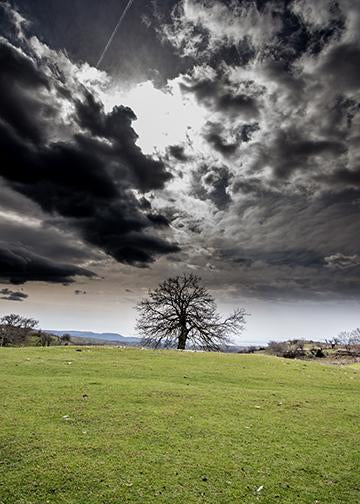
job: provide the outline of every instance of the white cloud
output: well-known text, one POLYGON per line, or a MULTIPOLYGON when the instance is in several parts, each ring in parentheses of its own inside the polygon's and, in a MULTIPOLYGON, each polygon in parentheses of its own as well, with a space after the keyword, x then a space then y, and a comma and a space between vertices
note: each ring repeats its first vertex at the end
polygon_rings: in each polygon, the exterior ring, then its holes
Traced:
POLYGON ((356 254, 351 256, 342 254, 338 253, 324 258, 326 263, 327 267, 337 270, 337 269, 341 270, 351 268, 360 265, 360 256, 356 254))
POLYGON ((294 0, 291 6, 292 10, 304 23, 308 25, 310 29, 314 30, 323 28, 327 26, 336 19, 336 0, 316 0, 315 2, 311 0, 294 0))
POLYGON ((209 2, 189 0, 183 0, 173 13, 172 25, 165 26, 165 33, 168 40, 186 56, 199 54, 205 51, 217 50, 222 46, 237 45, 246 39, 252 45, 258 49, 271 42, 282 27, 281 10, 276 3, 266 6, 260 11, 254 2, 243 4, 234 1, 228 6, 216 0, 209 2), (207 35, 197 32, 199 28, 205 31, 207 35), (208 43, 206 43, 206 35, 208 39, 208 43))

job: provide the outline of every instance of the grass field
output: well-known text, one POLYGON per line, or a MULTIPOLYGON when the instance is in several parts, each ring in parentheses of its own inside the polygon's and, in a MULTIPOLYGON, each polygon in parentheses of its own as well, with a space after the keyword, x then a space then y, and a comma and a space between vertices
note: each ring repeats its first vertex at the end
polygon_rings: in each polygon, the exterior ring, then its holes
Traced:
POLYGON ((360 401, 360 366, 341 367, 255 355, 210 354, 111 348, 83 348, 80 353, 73 347, 0 349, 0 504, 89 504, 158 503, 181 504, 201 503, 222 504, 281 503, 360 504, 360 432, 359 423, 360 401))

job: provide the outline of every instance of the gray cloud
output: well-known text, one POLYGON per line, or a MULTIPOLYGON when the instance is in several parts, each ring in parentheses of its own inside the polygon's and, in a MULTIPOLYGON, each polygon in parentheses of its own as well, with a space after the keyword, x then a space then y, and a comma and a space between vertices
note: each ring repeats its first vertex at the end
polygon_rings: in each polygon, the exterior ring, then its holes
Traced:
POLYGON ((22 245, 0 242, 0 280, 19 285, 31 281, 40 281, 44 282, 68 284, 74 281, 75 276, 95 277, 95 274, 87 269, 64 263, 45 257, 33 252, 22 245))
POLYGON ((203 165, 193 172, 192 189, 192 193, 198 198, 202 200, 209 200, 215 205, 217 209, 222 210, 226 208, 231 201, 231 199, 227 191, 231 180, 231 175, 225 166, 211 166, 203 165))
MULTIPOLYGON (((204 134, 204 137, 208 142, 216 151, 220 153, 226 158, 234 156, 238 148, 240 139, 242 136, 244 129, 241 133, 237 133, 235 141, 228 141, 224 139, 224 131, 222 127, 219 123, 215 123, 209 122, 206 126, 206 130, 204 134)), ((244 136, 246 133, 244 131, 244 136)))
MULTIPOLYGON (((7 84, 15 84, 8 104, 3 103, 4 121, 1 139, 3 150, 12 162, 1 172, 13 194, 21 194, 21 214, 31 205, 30 214, 42 220, 36 232, 31 227, 24 235, 22 246, 42 257, 91 270, 91 261, 105 253, 121 262, 142 266, 151 264, 156 257, 171 254, 146 272, 146 278, 184 269, 195 270, 215 289, 221 289, 236 297, 242 293, 256 298, 297 299, 357 298, 360 294, 358 227, 360 223, 360 85, 358 67, 360 41, 357 24, 360 17, 358 2, 347 0, 337 3, 330 0, 287 2, 199 2, 185 0, 180 2, 165 23, 161 38, 174 46, 188 66, 166 90, 183 90, 178 99, 198 109, 197 128, 187 128, 186 138, 176 140, 152 158, 141 151, 134 125, 136 114, 124 104, 107 111, 92 86, 85 92, 83 87, 75 85, 69 72, 61 71, 62 88, 46 60, 35 57, 31 50, 10 47, 3 53, 4 64, 11 55, 17 69, 24 58, 24 78, 17 79, 8 71, 7 84), (71 107, 71 129, 59 124, 59 102, 71 107), (31 164, 32 179, 22 167, 24 159, 31 164), (20 102, 28 107, 20 121, 20 102), (63 251, 57 255, 55 248, 63 239, 63 251), (50 233, 54 238, 54 246, 45 244, 50 233), (51 124, 51 136, 44 132, 44 124, 51 124), (178 245, 168 241, 171 231, 178 245), (33 91, 28 97, 23 90, 28 88, 33 91), (74 188, 81 197, 71 197, 74 188), (49 88, 57 99, 49 99, 49 88), (54 168, 50 174, 45 168, 50 165, 54 168), (26 127, 34 121, 34 129, 26 127)), ((21 232, 0 222, 15 244, 21 232)), ((16 209, 8 194, 5 210, 16 209)), ((77 273, 73 271, 64 277, 71 281, 77 273)), ((159 79, 158 86, 165 86, 165 79, 159 79)))
POLYGON ((194 81, 188 80, 181 84, 181 89, 186 93, 194 93, 198 101, 213 110, 227 114, 231 116, 240 116, 246 120, 258 118, 259 112, 259 106, 255 97, 250 94, 242 92, 238 92, 229 85, 227 86, 219 76, 211 79, 199 79, 194 81))
MULTIPOLYGON (((78 233, 81 239, 111 256, 117 261, 139 266, 145 266, 154 261, 157 256, 178 251, 177 245, 164 239, 157 230, 161 217, 154 218, 143 213, 133 190, 144 193, 151 190, 162 189, 171 176, 163 160, 146 156, 136 144, 137 136, 131 124, 137 118, 129 107, 118 106, 108 113, 90 90, 76 82, 75 73, 80 70, 62 55, 43 47, 41 52, 38 43, 23 37, 19 46, 15 46, 5 39, 0 39, 0 59, 2 70, 0 78, 0 142, 3 159, 0 175, 12 189, 36 203, 50 219, 60 217, 63 226, 78 233), (74 111, 67 119, 63 114, 64 107, 74 111), (62 125, 71 119, 71 126, 64 130, 62 125), (56 137, 66 135, 66 139, 56 137)), ((162 223, 165 228, 165 218, 162 223)))
POLYGON ((175 146, 170 146, 168 150, 169 150, 170 155, 177 160, 181 162, 185 162, 189 160, 189 157, 186 155, 184 147, 179 145, 173 145, 175 146))
POLYGON ((0 299, 10 301, 15 301, 22 302, 29 297, 28 296, 27 294, 21 291, 14 291, 7 288, 3 288, 1 289, 0 290, 0 299))
MULTIPOLYGON (((210 282, 208 263, 212 265, 217 285, 260 298, 307 298, 355 297, 360 295, 357 261, 360 248, 357 230, 360 223, 360 86, 358 65, 360 42, 357 26, 360 19, 360 7, 357 1, 348 0, 338 3, 331 0, 288 2, 271 2, 263 9, 252 4, 232 5, 215 1, 207 3, 184 0, 174 12, 172 23, 164 29, 168 39, 181 53, 194 58, 195 69, 183 78, 182 89, 185 95, 192 94, 216 119, 207 120, 201 132, 207 144, 201 155, 192 161, 191 191, 194 208, 204 211, 198 200, 209 204, 209 218, 202 217, 194 245, 187 248, 187 265, 202 270, 210 282), (247 58, 237 57, 247 36, 247 58), (267 23, 269 10, 273 13, 271 29, 267 23), (216 217, 210 212, 213 204, 217 210, 216 217)), ((182 223, 190 233, 190 220, 182 223)))
POLYGON ((268 146, 259 145, 259 157, 253 166, 257 170, 268 166, 273 169, 273 173, 276 178, 285 178, 290 176, 297 170, 303 171, 316 169, 328 160, 333 160, 346 153, 347 148, 344 143, 334 140, 330 140, 326 138, 311 138, 308 133, 306 136, 296 127, 278 131, 275 137, 268 146))
POLYGON ((356 254, 349 256, 339 253, 332 255, 324 258, 326 265, 331 269, 338 270, 342 270, 346 269, 360 266, 360 256, 356 254))
POLYGON ((345 44, 334 45, 326 55, 320 67, 320 71, 326 75, 330 82, 330 84, 337 86, 338 91, 357 91, 360 85, 360 74, 358 64, 360 57, 360 47, 354 43, 343 43, 345 44))

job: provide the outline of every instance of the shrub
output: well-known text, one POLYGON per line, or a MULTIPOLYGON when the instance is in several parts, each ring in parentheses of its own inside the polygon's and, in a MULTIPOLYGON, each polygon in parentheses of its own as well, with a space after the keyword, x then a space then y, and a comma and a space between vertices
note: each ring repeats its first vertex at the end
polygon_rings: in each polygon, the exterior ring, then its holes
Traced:
POLYGON ((287 341, 280 342, 270 341, 268 345, 268 350, 273 354, 281 357, 288 358, 297 358, 305 356, 304 345, 304 340, 291 340, 287 341))

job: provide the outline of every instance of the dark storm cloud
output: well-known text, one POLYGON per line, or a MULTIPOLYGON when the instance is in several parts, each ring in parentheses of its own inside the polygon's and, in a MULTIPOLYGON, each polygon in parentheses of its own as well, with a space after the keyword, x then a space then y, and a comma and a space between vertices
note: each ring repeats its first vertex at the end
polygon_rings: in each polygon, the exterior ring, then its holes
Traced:
POLYGON ((206 132, 204 133, 204 137, 208 142, 216 151, 220 153, 226 158, 233 156, 236 152, 238 148, 240 139, 242 133, 236 135, 237 139, 235 142, 227 142, 223 137, 223 130, 222 126, 218 123, 214 123, 208 122, 206 126, 206 132))
POLYGON ((238 142, 233 143, 229 143, 225 142, 223 138, 218 134, 214 132, 205 134, 205 139, 212 145, 215 150, 219 152, 225 157, 230 157, 235 154, 238 147, 238 142))
POLYGON ((247 249, 242 251, 238 248, 234 249, 222 250, 221 257, 226 260, 247 266, 253 265, 257 260, 271 266, 306 267, 315 267, 324 266, 326 263, 325 259, 314 250, 291 249, 289 250, 280 250, 260 251, 256 249, 247 249))
POLYGON ((58 282, 65 283, 72 281, 72 277, 64 278, 70 271, 75 275, 90 277, 91 273, 87 268, 80 268, 73 264, 83 264, 98 260, 102 258, 99 252, 81 242, 75 234, 61 229, 58 221, 56 227, 52 221, 42 221, 44 214, 32 204, 19 194, 11 191, 6 186, 1 188, 0 194, 2 198, 0 205, 1 210, 0 221, 0 236, 7 240, 2 245, 4 257, 9 256, 0 273, 0 277, 10 282, 14 277, 18 283, 24 283, 32 273, 26 270, 36 264, 41 273, 35 275, 36 279, 47 281, 49 275, 54 278, 59 276, 58 282), (21 254, 9 252, 15 248, 22 249, 21 254), (55 265, 62 267, 65 263, 66 269, 63 274, 55 265), (55 273, 49 273, 52 264, 55 268, 55 273), (23 260, 14 260, 20 256, 23 260), (39 258, 34 262, 35 256, 39 258))
MULTIPOLYGON (((198 207, 203 213, 205 201, 213 219, 203 217, 192 253, 188 250, 187 263, 208 273, 208 264, 213 265, 219 274, 216 280, 226 289, 228 285, 239 286, 238 291, 259 297, 302 298, 359 297, 360 283, 358 227, 360 223, 360 40, 359 36, 360 6, 359 1, 305 0, 286 2, 235 2, 180 0, 164 32, 169 42, 182 54, 193 58, 195 68, 182 77, 182 93, 194 95, 198 102, 216 115, 215 127, 206 119, 200 133, 207 144, 199 155, 193 157, 191 187, 193 198, 201 201, 198 207), (214 165, 224 167, 226 176, 213 169, 214 165), (240 54, 245 40, 247 44, 246 59, 240 54), (223 212, 212 213, 214 205, 223 212)), ((189 222, 184 219, 175 225, 191 232, 189 222)))
POLYGON ((341 44, 332 48, 325 57, 320 70, 325 74, 332 84, 338 87, 339 91, 351 91, 358 90, 360 86, 360 73, 359 69, 360 53, 360 45, 353 43, 348 43, 346 44, 341 44))
POLYGON ((189 160, 189 157, 185 154, 185 150, 183 146, 177 145, 173 145, 168 148, 168 150, 171 156, 177 160, 181 162, 185 162, 189 160))
MULTIPOLYGON (((118 106, 106 115, 101 104, 87 91, 80 86, 74 90, 69 82, 69 91, 66 96, 74 95, 74 99, 67 98, 68 105, 75 107, 73 118, 78 124, 66 141, 52 141, 47 138, 47 133, 60 118, 59 101, 65 98, 63 92, 54 99, 58 89, 56 63, 36 62, 30 55, 0 39, 0 60, 3 64, 0 79, 0 145, 3 160, 0 173, 12 189, 24 195, 38 204, 43 211, 54 217, 59 216, 63 218, 62 225, 77 231, 84 240, 109 254, 118 261, 141 266, 153 261, 157 255, 177 251, 179 247, 150 232, 158 225, 162 216, 148 218, 141 210, 141 206, 132 192, 133 188, 143 192, 162 188, 170 176, 163 162, 144 155, 136 144, 137 136, 131 125, 136 116, 128 107, 118 106)), ((67 83, 63 74, 64 87, 67 83)))
POLYGON ((269 166, 273 169, 273 173, 276 178, 285 178, 290 176, 297 170, 313 169, 319 163, 319 159, 323 161, 327 159, 335 159, 345 153, 347 149, 345 144, 336 140, 324 138, 320 139, 313 139, 294 126, 285 130, 279 130, 274 139, 267 148, 259 144, 259 158, 254 164, 254 169, 257 170, 269 166))
POLYGON ((0 78, 0 112, 2 121, 10 125, 15 133, 27 141, 40 142, 45 138, 44 130, 46 127, 45 117, 50 116, 53 111, 51 107, 42 102, 40 97, 35 93, 43 88, 49 90, 49 83, 45 76, 38 71, 33 61, 18 49, 9 45, 5 39, 0 38, 0 65, 1 69, 0 78))
POLYGON ((142 210, 148 211, 152 209, 151 203, 148 199, 143 196, 139 199, 139 205, 142 210))
POLYGON ((360 166, 356 169, 338 168, 330 174, 320 175, 314 178, 317 180, 330 186, 339 187, 346 186, 360 188, 360 166))
MULTIPOLYGON (((135 113, 123 104, 108 112, 91 86, 78 85, 78 74, 63 70, 55 52, 45 57, 24 39, 16 49, 4 41, 3 60, 6 72, 0 74, 1 151, 6 163, 1 163, 0 172, 13 192, 4 207, 16 211, 13 194, 20 194, 18 214, 38 217, 43 224, 26 223, 21 244, 26 250, 59 263, 89 265, 105 252, 119 261, 144 267, 157 256, 178 250, 176 246, 163 238, 174 229, 183 251, 167 258, 171 267, 196 269, 218 288, 261 298, 359 297, 360 152, 359 33, 360 7, 356 0, 344 0, 244 2, 179 0, 173 14, 168 14, 175 2, 158 2, 155 15, 149 14, 149 6, 137 1, 133 13, 144 13, 144 34, 138 35, 140 47, 150 30, 159 30, 159 19, 164 21, 162 36, 164 55, 179 51, 180 58, 169 57, 164 70, 134 68, 126 74, 126 68, 134 63, 132 46, 126 62, 126 50, 115 44, 108 54, 108 63, 120 58, 123 75, 150 75, 157 86, 164 86, 169 74, 178 78, 169 84, 168 92, 181 84, 183 102, 202 109, 187 132, 155 158, 142 154, 134 127, 135 113), (60 241, 64 235, 63 252, 55 252, 60 241), (48 232, 53 225, 58 234, 48 232)), ((22 230, 0 222, 0 231, 17 243, 22 230)), ((132 17, 119 38, 130 36, 132 17)), ((59 9, 52 0, 43 5, 43 10, 59 9)), ((69 13, 68 5, 60 9, 69 13)))
POLYGON ((10 301, 17 301, 21 302, 28 298, 28 295, 20 291, 14 291, 7 288, 2 288, 4 289, 0 289, 0 299, 10 301))
POLYGON ((277 84, 285 95, 291 104, 298 105, 305 99, 304 93, 306 82, 302 76, 297 74, 288 58, 282 59, 283 60, 269 58, 264 61, 262 67, 262 73, 269 81, 277 84))
POLYGON ((223 210, 231 203, 231 198, 227 191, 231 181, 232 176, 226 166, 211 166, 203 165, 193 172, 192 189, 192 193, 198 198, 202 200, 209 200, 215 205, 218 210, 223 210))
POLYGON ((171 177, 170 173, 166 171, 166 167, 162 161, 158 161, 144 155, 141 150, 135 143, 138 137, 131 125, 134 120, 136 120, 136 116, 130 108, 122 106, 116 106, 109 114, 105 114, 103 106, 90 94, 86 92, 85 101, 78 101, 76 105, 77 119, 80 126, 90 131, 93 135, 105 138, 112 141, 112 149, 111 153, 116 161, 121 163, 121 167, 126 167, 128 172, 128 177, 133 179, 132 182, 140 190, 145 192, 150 190, 162 188, 171 177))
POLYGON ((359 257, 360 243, 358 236, 360 191, 354 189, 313 195, 300 192, 296 194, 281 192, 278 187, 267 187, 259 180, 249 183, 242 199, 233 204, 232 208, 236 211, 238 224, 234 221, 228 233, 238 233, 239 238, 238 243, 230 248, 225 248, 226 241, 219 242, 220 252, 219 260, 229 275, 235 276, 234 262, 238 269, 237 277, 249 294, 259 297, 264 297, 266 292, 272 292, 273 297, 285 298, 348 297, 358 297, 360 293, 360 261, 359 257), (271 290, 264 289, 267 284, 271 290))
POLYGON ((260 129, 259 124, 255 122, 256 123, 251 123, 242 125, 240 129, 240 138, 242 142, 249 142, 252 138, 254 133, 260 129))
POLYGON ((2 179, 0 186, 0 211, 7 211, 34 217, 40 217, 42 214, 41 210, 37 204, 9 187, 2 179))
POLYGON ((93 248, 81 242, 75 232, 71 233, 66 229, 61 229, 62 221, 57 220, 56 223, 51 220, 47 222, 42 222, 35 219, 27 224, 24 218, 22 222, 19 217, 15 220, 0 217, 0 236, 5 237, 8 242, 13 243, 20 242, 26 248, 33 251, 44 257, 50 257, 54 260, 70 263, 84 263, 101 258, 101 254, 93 248))
POLYGON ((195 82, 186 81, 180 85, 183 92, 190 93, 194 93, 198 101, 208 107, 217 111, 236 116, 239 115, 246 119, 258 118, 259 112, 259 106, 256 99, 252 96, 244 93, 238 93, 230 87, 226 87, 219 77, 211 79, 201 79, 195 82))
POLYGON ((84 276, 90 278, 96 276, 91 271, 75 266, 63 263, 41 256, 22 246, 22 245, 0 242, 0 280, 19 285, 31 281, 36 281, 56 283, 68 284, 74 281, 74 277, 78 276, 84 276))
POLYGON ((168 227, 170 223, 169 222, 167 218, 163 215, 159 214, 148 214, 147 217, 154 225, 161 227, 168 227))

